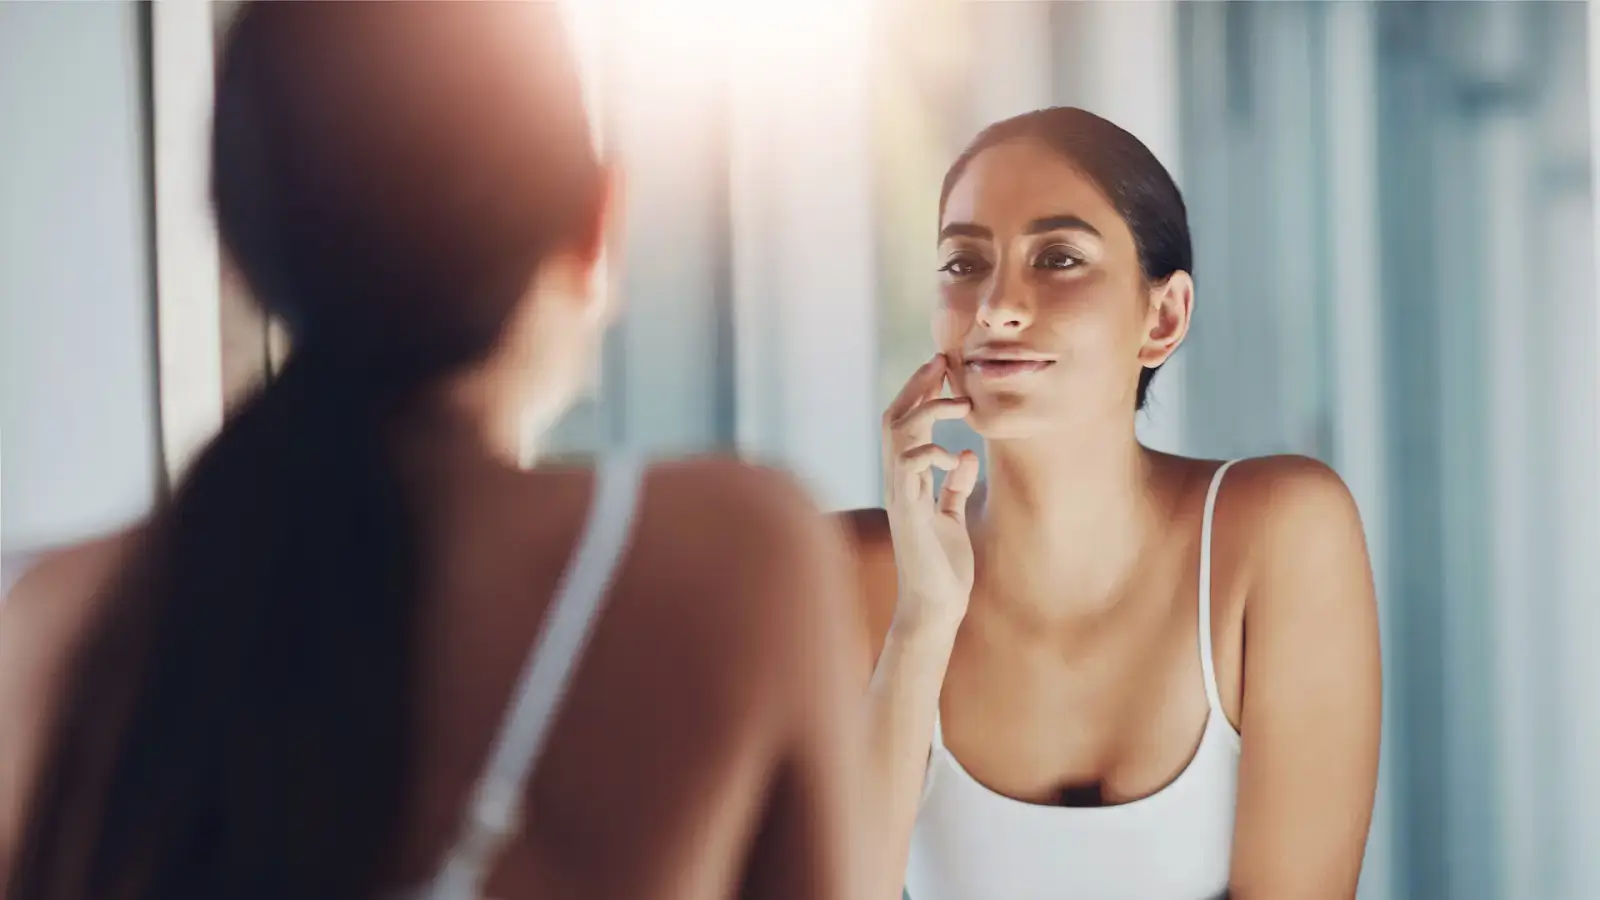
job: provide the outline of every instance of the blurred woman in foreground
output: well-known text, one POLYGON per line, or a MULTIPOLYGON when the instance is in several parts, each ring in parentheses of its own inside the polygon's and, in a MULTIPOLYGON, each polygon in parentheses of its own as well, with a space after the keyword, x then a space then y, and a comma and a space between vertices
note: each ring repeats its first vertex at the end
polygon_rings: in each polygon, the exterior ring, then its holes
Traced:
POLYGON ((148 524, 44 561, 16 587, 0 622, 0 859, 9 900, 376 898, 425 889, 440 897, 702 897, 845 898, 864 835, 850 834, 851 680, 842 546, 795 484, 778 474, 709 459, 650 467, 621 455, 590 469, 519 470, 518 444, 554 421, 580 387, 611 311, 595 286, 612 180, 593 154, 573 66, 549 3, 288 3, 249 5, 234 26, 220 70, 215 112, 213 192, 222 242, 263 308, 287 321, 296 346, 282 374, 232 418, 148 524))

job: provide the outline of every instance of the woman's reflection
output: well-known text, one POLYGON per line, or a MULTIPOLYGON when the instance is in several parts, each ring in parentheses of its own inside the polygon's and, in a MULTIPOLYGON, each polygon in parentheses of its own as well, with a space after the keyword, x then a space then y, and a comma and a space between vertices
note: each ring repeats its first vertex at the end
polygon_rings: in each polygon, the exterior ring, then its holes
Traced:
POLYGON ((902 870, 912 900, 1085 897, 1194 900, 1230 891, 1242 897, 1350 897, 1354 894, 1373 803, 1380 728, 1380 658, 1373 584, 1358 510, 1339 476, 1310 458, 1276 457, 1221 463, 1154 452, 1137 442, 1134 421, 1157 371, 1188 334, 1194 299, 1191 247, 1183 199, 1167 171, 1134 136, 1081 109, 1048 109, 1000 122, 981 133, 945 176, 939 227, 941 290, 932 320, 937 354, 917 371, 884 415, 887 508, 847 514, 858 544, 877 666, 870 687, 875 763, 896 852, 881 872, 885 897, 897 890, 902 870), (963 418, 987 441, 984 501, 973 502, 979 460, 932 443, 935 421, 963 418))

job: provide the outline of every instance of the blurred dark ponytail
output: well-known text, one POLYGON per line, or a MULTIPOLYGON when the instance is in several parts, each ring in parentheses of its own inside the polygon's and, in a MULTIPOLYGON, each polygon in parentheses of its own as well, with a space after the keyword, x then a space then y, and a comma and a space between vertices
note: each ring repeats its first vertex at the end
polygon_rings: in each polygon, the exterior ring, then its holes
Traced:
POLYGON ((282 373, 234 414, 141 533, 128 563, 107 590, 103 612, 74 654, 12 869, 7 900, 165 900, 372 897, 391 870, 410 780, 418 606, 431 574, 416 486, 408 483, 393 448, 436 382, 492 353, 543 255, 593 226, 599 181, 570 60, 547 4, 252 3, 239 15, 220 71, 214 132, 213 189, 222 241, 263 307, 288 321, 295 346, 282 373))

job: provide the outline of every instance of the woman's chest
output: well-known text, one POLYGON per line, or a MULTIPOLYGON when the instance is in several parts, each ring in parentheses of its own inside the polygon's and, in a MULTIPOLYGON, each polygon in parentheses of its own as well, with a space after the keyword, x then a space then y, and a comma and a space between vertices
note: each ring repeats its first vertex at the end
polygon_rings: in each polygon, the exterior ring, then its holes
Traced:
POLYGON ((1170 783, 1193 757, 1209 713, 1194 627, 1162 626, 1131 633, 1102 635, 1093 645, 1042 638, 1006 640, 979 622, 957 642, 941 695, 941 726, 944 745, 977 782, 1008 798, 1048 805, 1113 805, 1148 796, 1170 783))

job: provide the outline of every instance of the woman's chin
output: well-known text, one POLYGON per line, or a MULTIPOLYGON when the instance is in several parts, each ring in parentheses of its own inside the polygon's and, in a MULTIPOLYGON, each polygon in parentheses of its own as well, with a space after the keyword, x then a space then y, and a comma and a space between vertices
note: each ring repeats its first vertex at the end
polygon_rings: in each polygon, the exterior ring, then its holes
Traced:
POLYGON ((974 398, 974 407, 965 418, 968 425, 981 437, 987 440, 1009 440, 1033 437, 1049 431, 1048 421, 1029 408, 1026 403, 1004 402, 1011 398, 974 398))

